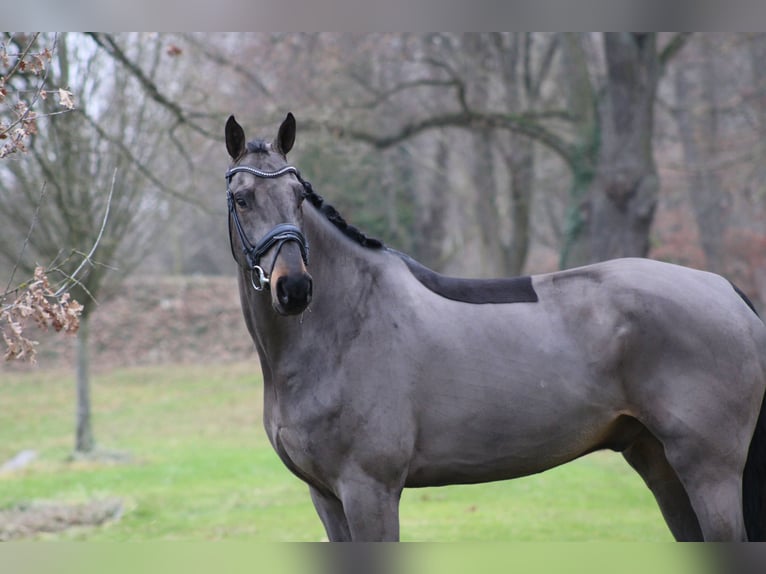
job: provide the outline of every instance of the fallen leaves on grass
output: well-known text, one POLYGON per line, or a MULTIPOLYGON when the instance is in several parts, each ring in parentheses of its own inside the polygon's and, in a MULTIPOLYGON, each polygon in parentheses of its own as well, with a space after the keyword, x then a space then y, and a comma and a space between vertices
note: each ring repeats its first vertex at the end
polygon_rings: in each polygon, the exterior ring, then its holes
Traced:
POLYGON ((123 512, 123 502, 119 499, 110 498, 78 504, 70 504, 50 502, 34 502, 20 505, 0 511, 0 541, 4 541, 34 537, 40 534, 60 532, 75 527, 98 526, 110 521, 119 520, 123 512))

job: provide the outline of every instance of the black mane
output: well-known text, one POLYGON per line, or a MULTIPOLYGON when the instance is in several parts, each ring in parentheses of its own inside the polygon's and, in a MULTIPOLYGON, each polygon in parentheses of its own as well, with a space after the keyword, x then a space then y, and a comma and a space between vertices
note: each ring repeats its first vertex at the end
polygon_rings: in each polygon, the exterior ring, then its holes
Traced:
MULTIPOLYGON (((504 279, 466 279, 450 277, 439 274, 424 266, 405 254, 392 250, 390 251, 401 258, 415 278, 431 291, 445 298, 464 303, 477 304, 534 303, 538 301, 538 296, 534 288, 531 277, 527 276, 504 279)), ((357 228, 347 223, 335 208, 325 202, 323 198, 314 191, 310 183, 299 177, 305 189, 305 198, 315 207, 337 228, 345 235, 363 247, 374 249, 384 248, 383 242, 367 236, 357 228)))
POLYGON ((303 181, 305 192, 305 198, 316 208, 338 229, 345 235, 360 245, 367 248, 374 249, 380 249, 385 246, 381 240, 369 237, 353 225, 348 224, 334 207, 329 204, 318 194, 313 189, 309 182, 303 181))
MULTIPOLYGON (((345 235, 363 247, 374 249, 379 249, 385 246, 382 241, 374 238, 369 237, 356 227, 347 223, 335 208, 327 203, 321 196, 314 191, 310 183, 299 177, 305 189, 305 198, 315 207, 337 228, 345 235)), ((272 152, 271 145, 268 141, 261 139, 255 139, 246 143, 248 153, 268 153, 272 152)))

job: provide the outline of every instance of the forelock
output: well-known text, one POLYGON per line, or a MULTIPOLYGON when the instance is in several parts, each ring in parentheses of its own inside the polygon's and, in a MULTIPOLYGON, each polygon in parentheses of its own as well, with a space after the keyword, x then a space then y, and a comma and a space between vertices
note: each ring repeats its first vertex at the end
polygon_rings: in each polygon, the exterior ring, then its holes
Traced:
POLYGON ((247 143, 247 151, 250 153, 269 153, 271 150, 271 144, 265 140, 260 139, 256 139, 247 143))

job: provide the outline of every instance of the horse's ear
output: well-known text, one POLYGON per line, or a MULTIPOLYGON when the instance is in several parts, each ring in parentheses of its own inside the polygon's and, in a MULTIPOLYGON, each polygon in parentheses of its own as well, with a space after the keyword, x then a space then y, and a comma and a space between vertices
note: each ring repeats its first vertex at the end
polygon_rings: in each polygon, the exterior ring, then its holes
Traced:
POLYGON ((288 112, 287 116, 280 126, 275 146, 276 150, 284 156, 292 149, 295 140, 296 130, 296 122, 292 113, 288 112))
POLYGON ((233 115, 231 115, 226 122, 225 131, 225 137, 227 150, 232 159, 237 160, 245 153, 246 141, 245 134, 243 128, 238 124, 233 115))

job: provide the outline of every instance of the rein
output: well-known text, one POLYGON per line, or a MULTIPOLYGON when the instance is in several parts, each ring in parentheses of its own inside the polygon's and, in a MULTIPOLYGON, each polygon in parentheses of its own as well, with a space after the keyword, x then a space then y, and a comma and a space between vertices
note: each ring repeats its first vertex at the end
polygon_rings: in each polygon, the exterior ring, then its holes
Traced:
POLYGON ((250 241, 243 228, 236 209, 233 194, 230 188, 231 178, 238 173, 248 173, 257 177, 271 179, 291 173, 295 175, 306 191, 310 191, 310 184, 301 177, 297 168, 288 165, 274 172, 265 172, 249 166, 236 166, 228 170, 225 175, 227 186, 227 200, 229 212, 229 236, 232 255, 235 259, 231 230, 232 219, 240 239, 247 264, 246 269, 251 272, 251 284, 256 291, 262 291, 270 285, 270 279, 260 264, 260 259, 271 249, 276 247, 278 252, 286 241, 294 241, 298 243, 304 263, 308 265, 309 246, 308 242, 300 228, 292 224, 286 223, 278 224, 267 233, 255 245, 250 241))

